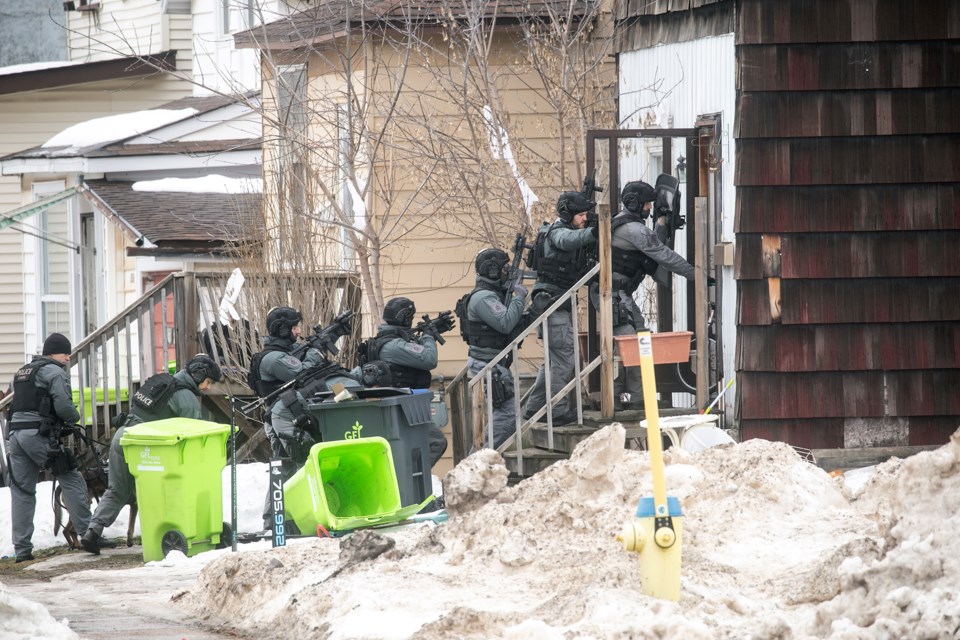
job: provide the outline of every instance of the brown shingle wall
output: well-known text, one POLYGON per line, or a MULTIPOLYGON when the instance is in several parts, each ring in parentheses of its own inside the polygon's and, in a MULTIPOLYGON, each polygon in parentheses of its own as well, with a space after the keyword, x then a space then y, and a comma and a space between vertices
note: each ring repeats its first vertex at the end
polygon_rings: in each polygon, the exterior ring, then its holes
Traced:
POLYGON ((911 444, 939 444, 960 425, 960 206, 960 122, 955 116, 960 106, 960 3, 944 0, 914 3, 891 0, 738 0, 738 66, 736 274, 739 281, 738 412, 744 437, 772 437, 810 448, 844 446, 844 432, 858 419, 903 421, 911 444))

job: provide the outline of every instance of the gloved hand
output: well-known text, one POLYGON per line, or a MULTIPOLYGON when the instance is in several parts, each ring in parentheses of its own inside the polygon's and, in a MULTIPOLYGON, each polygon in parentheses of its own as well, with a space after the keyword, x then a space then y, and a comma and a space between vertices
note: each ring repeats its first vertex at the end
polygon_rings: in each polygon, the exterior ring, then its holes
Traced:
POLYGON ((592 234, 595 239, 599 239, 599 226, 598 225, 589 227, 592 234))
POLYGON ((450 331, 455 328, 455 321, 453 317, 447 317, 441 316, 441 321, 436 328, 438 332, 442 334, 450 331))
POLYGON ((306 349, 301 360, 306 366, 313 366, 319 363, 323 360, 323 354, 316 348, 311 347, 306 349))
POLYGON ((715 278, 711 276, 708 276, 707 281, 708 286, 715 286, 716 282, 715 278))
POLYGON ((513 290, 514 296, 521 298, 525 298, 528 294, 528 289, 521 284, 522 283, 518 283, 514 285, 513 290))
POLYGON ((428 336, 436 340, 437 340, 440 334, 436 327, 431 325, 426 326, 423 331, 422 337, 426 337, 428 336))

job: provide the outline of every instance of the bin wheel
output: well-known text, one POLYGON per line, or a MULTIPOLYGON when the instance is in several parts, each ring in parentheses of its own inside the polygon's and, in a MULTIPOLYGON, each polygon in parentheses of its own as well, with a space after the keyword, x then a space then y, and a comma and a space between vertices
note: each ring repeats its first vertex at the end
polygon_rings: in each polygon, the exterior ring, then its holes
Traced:
POLYGON ((223 549, 232 546, 232 528, 230 523, 224 521, 219 543, 214 547, 217 549, 223 549))
POLYGON ((164 558, 170 551, 177 550, 186 555, 188 550, 188 544, 184 534, 177 530, 169 530, 163 536, 161 542, 161 547, 164 558))

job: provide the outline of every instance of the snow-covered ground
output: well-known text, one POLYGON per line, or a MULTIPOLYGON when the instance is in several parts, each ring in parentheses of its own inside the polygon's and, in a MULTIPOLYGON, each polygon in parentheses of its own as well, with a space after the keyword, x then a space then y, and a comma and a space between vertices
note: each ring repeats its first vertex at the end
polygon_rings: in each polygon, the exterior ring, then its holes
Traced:
MULTIPOLYGON (((211 627, 257 638, 497 638, 533 640, 632 638, 829 638, 833 640, 960 637, 960 457, 960 431, 942 448, 880 465, 872 472, 834 478, 802 459, 787 445, 757 440, 695 453, 672 449, 665 454, 668 493, 683 503, 681 594, 679 602, 660 601, 643 594, 638 555, 624 550, 614 537, 632 517, 639 497, 652 494, 648 454, 624 448, 624 429, 611 424, 580 445, 570 458, 511 488, 499 455, 486 449, 465 460, 446 477, 445 491, 450 519, 445 524, 363 532, 339 539, 303 539, 280 550, 266 543, 172 559, 125 571, 71 573, 67 585, 104 589, 102 606, 109 607, 113 591, 126 588, 146 605, 150 596, 143 583, 158 583, 151 605, 190 611, 211 627)), ((39 631, 9 637, 70 638, 70 630, 19 600, 0 591, 0 615, 0 637, 18 621, 39 631)), ((258 527, 266 472, 241 473, 241 529, 258 527)))

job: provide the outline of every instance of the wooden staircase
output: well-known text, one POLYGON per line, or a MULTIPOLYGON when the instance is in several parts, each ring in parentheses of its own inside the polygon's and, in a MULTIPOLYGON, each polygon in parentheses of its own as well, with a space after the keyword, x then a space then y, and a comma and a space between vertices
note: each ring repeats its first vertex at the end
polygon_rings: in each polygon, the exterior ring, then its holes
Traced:
MULTIPOLYGON (((583 413, 583 424, 570 424, 553 428, 553 445, 551 449, 549 431, 546 424, 538 424, 531 427, 524 440, 524 446, 519 454, 516 450, 508 451, 502 453, 506 465, 514 481, 528 477, 544 469, 557 461, 567 459, 578 444, 593 434, 602 427, 615 422, 620 422, 626 429, 627 448, 646 448, 646 429, 640 425, 646 413, 642 410, 626 410, 618 412, 613 419, 601 419, 599 411, 585 409, 583 413), (522 474, 519 460, 522 456, 522 474)), ((660 417, 697 414, 697 410, 686 408, 659 408, 658 413, 660 417)), ((665 441, 664 446, 669 446, 669 442, 665 441)))

